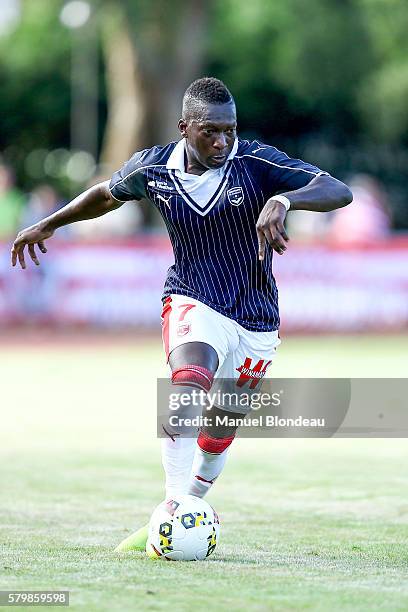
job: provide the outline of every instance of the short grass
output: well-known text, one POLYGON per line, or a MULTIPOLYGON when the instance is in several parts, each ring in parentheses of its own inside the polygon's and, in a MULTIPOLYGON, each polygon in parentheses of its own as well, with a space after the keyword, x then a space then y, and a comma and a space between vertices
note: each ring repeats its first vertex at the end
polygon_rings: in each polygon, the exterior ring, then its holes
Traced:
MULTIPOLYGON (((0 589, 69 589, 72 610, 100 611, 155 610, 255 610, 388 611, 408 609, 408 446, 406 440, 334 439, 298 440, 238 440, 233 444, 227 468, 208 498, 222 517, 221 543, 215 554, 204 563, 155 563, 136 553, 118 556, 112 550, 121 539, 144 522, 162 496, 162 475, 155 431, 155 377, 165 374, 158 342, 135 343, 101 346, 0 347, 1 373, 0 520, 0 589)), ((406 338, 290 338, 283 344, 274 369, 275 376, 403 376, 408 343, 406 338)))

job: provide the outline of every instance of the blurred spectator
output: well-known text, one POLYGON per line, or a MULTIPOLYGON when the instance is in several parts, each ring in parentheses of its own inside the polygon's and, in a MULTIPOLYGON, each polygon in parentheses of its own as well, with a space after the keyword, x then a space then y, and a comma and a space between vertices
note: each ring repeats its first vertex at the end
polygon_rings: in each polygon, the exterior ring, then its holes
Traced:
POLYGON ((24 196, 15 186, 14 172, 10 167, 0 162, 0 239, 9 239, 14 237, 19 227, 19 222, 21 213, 24 203, 24 196))
POLYGON ((349 184, 354 198, 352 203, 345 208, 334 211, 327 236, 332 241, 338 243, 355 243, 379 240, 388 237, 390 233, 391 221, 386 195, 380 182, 373 177, 366 175, 356 175, 349 184))
POLYGON ((22 212, 20 219, 20 227, 27 227, 36 223, 41 219, 50 215, 58 209, 62 204, 61 199, 55 189, 51 186, 47 184, 40 184, 32 190, 26 206, 22 212))
MULTIPOLYGON (((10 293, 16 297, 16 312, 21 311, 21 304, 24 303, 24 312, 29 322, 37 324, 52 323, 52 311, 55 298, 55 293, 58 289, 58 283, 55 278, 53 258, 49 256, 43 257, 37 248, 37 253, 41 261, 42 266, 38 267, 28 264, 29 273, 20 278, 20 285, 16 285, 16 279, 20 276, 14 274, 12 282, 14 287, 10 293)), ((19 228, 24 228, 33 225, 43 218, 49 216, 64 204, 56 190, 50 185, 45 182, 36 186, 29 195, 27 204, 20 214, 19 228)), ((60 238, 70 234, 69 227, 61 227, 56 233, 56 237, 60 238)), ((28 253, 25 260, 29 262, 28 253)))
POLYGON ((293 239, 310 242, 321 239, 326 235, 328 223, 329 224, 328 215, 314 212, 300 210, 298 211, 290 211, 287 222, 287 228, 290 238, 293 239))

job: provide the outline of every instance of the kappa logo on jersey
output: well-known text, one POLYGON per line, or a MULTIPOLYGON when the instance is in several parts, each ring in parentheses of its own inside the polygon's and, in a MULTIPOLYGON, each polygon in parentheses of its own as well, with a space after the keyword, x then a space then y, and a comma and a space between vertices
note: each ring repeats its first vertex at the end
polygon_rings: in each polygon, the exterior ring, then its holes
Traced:
POLYGON ((228 198, 231 204, 235 206, 239 206, 244 200, 244 195, 242 187, 236 187, 228 190, 227 193, 228 198))
POLYGON ((173 187, 167 183, 163 181, 156 180, 152 180, 147 183, 148 187, 155 189, 167 191, 172 191, 173 187))
POLYGON ((156 194, 156 198, 159 200, 163 201, 168 208, 170 208, 170 201, 172 197, 171 195, 166 198, 160 194, 156 194))
POLYGON ((240 374, 240 376, 236 383, 238 387, 242 387, 246 382, 251 381, 249 385, 249 389, 255 389, 261 379, 265 376, 267 368, 271 364, 271 360, 265 362, 265 360, 261 359, 258 362, 254 367, 251 367, 253 359, 246 357, 243 365, 236 369, 240 374))

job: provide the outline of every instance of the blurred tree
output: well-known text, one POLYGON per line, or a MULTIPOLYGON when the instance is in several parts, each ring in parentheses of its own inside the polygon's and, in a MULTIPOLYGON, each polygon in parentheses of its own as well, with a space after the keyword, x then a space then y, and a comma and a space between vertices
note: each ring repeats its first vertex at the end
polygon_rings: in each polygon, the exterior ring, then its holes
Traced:
MULTIPOLYGON (((116 168, 136 149, 158 142, 165 142, 176 137, 182 92, 189 82, 201 74, 204 63, 207 17, 208 9, 211 3, 205 0, 174 0, 171 12, 166 0, 119 0, 94 0, 92 3, 98 17, 101 43, 104 54, 106 90, 108 113, 101 155, 101 159, 108 171, 116 168)), ((0 114, 6 118, 0 138, 0 148, 6 148, 12 141, 15 152, 22 158, 32 149, 40 147, 47 149, 69 145, 70 73, 70 33, 60 22, 59 15, 65 0, 60 0, 50 3, 46 0, 24 1, 22 19, 17 29, 0 39, 0 79, 7 84, 6 95, 0 99, 0 114)))
POLYGON ((395 227, 408 227, 406 146, 408 142, 408 107, 406 103, 408 84, 408 61, 406 27, 408 20, 408 3, 404 0, 285 0, 270 2, 263 0, 224 0, 214 4, 209 45, 210 72, 224 79, 231 87, 237 99, 241 134, 260 137, 285 149, 293 155, 307 158, 344 178, 356 172, 364 172, 380 177, 387 186, 394 209, 395 227))
POLYGON ((239 103, 240 121, 245 131, 251 131, 251 124, 258 126, 260 121, 267 136, 294 136, 315 131, 324 132, 326 137, 342 142, 358 129, 356 96, 359 86, 373 62, 373 50, 365 22, 363 8, 358 0, 311 0, 304 2, 297 0, 276 0, 272 3, 261 0, 225 0, 216 4, 211 47, 214 70, 232 84, 239 103))
POLYGON ((110 2, 104 4, 101 25, 102 43, 106 69, 106 89, 108 112, 100 159, 105 169, 118 169, 126 159, 138 148, 144 148, 145 137, 146 101, 144 93, 139 56, 130 36, 130 29, 121 4, 110 2))
POLYGON ((128 150, 129 140, 133 141, 131 149, 139 149, 155 143, 165 143, 178 137, 177 124, 179 118, 183 91, 191 81, 201 75, 205 61, 205 46, 207 30, 207 17, 211 2, 207 0, 173 0, 170 8, 167 0, 122 0, 118 3, 113 0, 101 0, 101 7, 111 15, 115 11, 115 22, 109 18, 109 26, 106 30, 105 48, 112 59, 108 62, 107 85, 112 112, 108 115, 107 136, 102 156, 106 164, 112 168, 117 167, 118 151, 122 150, 122 161, 128 153, 121 144, 121 135, 127 126, 128 136, 124 139, 128 150), (119 109, 127 108, 131 97, 133 102, 129 123, 123 121, 121 130, 115 130, 114 126, 118 124, 119 109), (121 37, 124 56, 121 61, 119 54, 113 56, 111 51, 121 37), (124 66, 124 57, 130 59, 131 66, 124 66), (131 59, 129 41, 133 41, 133 55, 131 59))
POLYGON ((2 121, 0 136, 0 147, 12 146, 24 154, 36 147, 46 147, 68 142, 69 135, 69 97, 70 93, 69 50, 69 35, 58 19, 62 0, 51 2, 47 0, 24 1, 20 24, 17 28, 6 36, 0 37, 0 81, 2 85, 2 94, 0 98, 0 114, 2 121))
MULTIPOLYGON (((107 170, 117 168, 134 150, 176 138, 182 93, 190 81, 204 74, 212 74, 225 80, 237 99, 241 135, 267 139, 297 155, 304 155, 341 176, 358 170, 381 176, 393 190, 393 201, 399 200, 399 225, 408 224, 405 202, 408 194, 405 147, 408 143, 408 40, 405 31, 408 20, 408 1, 400 0, 250 0, 107 0, 89 0, 98 26, 99 62, 99 150, 107 170)), ((71 34, 60 22, 61 7, 69 0, 21 0, 23 19, 13 31, 0 32, 0 81, 2 86, 0 148, 17 169, 20 182, 28 187, 35 179, 25 173, 27 155, 36 147, 47 150, 70 147, 71 66, 71 34)), ((79 187, 56 175, 54 179, 68 192, 79 187)))
POLYGON ((401 142, 408 145, 408 39, 407 35, 408 13, 408 2, 401 0, 359 0, 359 5, 364 12, 366 24, 375 53, 375 60, 366 75, 359 84, 358 93, 359 112, 362 119, 362 128, 367 131, 380 142, 396 143, 401 142))
MULTIPOLYGON (((0 148, 5 158, 15 169, 20 183, 29 189, 36 182, 46 180, 58 186, 65 194, 70 195, 78 189, 78 184, 60 172, 60 168, 53 164, 52 172, 48 172, 44 163, 48 151, 70 147, 71 75, 71 31, 60 22, 60 14, 65 0, 56 0, 50 3, 46 0, 21 0, 21 18, 15 29, 0 37, 0 78, 2 85, 2 95, 0 99, 0 114, 2 118, 2 128, 0 132, 0 148), (29 154, 35 150, 41 151, 36 160, 29 154), (35 166, 35 175, 27 171, 27 160, 31 169, 35 166)), ((102 111, 99 115, 99 125, 105 122, 104 102, 100 91, 99 105, 102 111)), ((98 62, 99 79, 102 80, 101 66, 98 62)), ((86 62, 86 51, 82 51, 86 62)))

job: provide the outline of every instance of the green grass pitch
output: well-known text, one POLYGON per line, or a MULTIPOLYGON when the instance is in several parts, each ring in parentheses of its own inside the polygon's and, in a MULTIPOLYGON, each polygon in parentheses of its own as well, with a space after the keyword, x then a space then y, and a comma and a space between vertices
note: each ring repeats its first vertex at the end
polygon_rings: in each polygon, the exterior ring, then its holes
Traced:
MULTIPOLYGON (((112 551, 119 541, 146 521, 153 507, 161 501, 163 480, 155 428, 155 379, 165 372, 159 342, 133 342, 100 346, 0 347, 1 370, 0 521, 0 589, 68 589, 71 594, 71 609, 89 611, 166 610, 263 611, 318 610, 325 611, 408 610, 408 445, 406 440, 351 439, 237 440, 232 447, 227 466, 208 498, 220 514, 222 531, 219 547, 211 558, 201 563, 170 563, 151 561, 138 552, 119 556, 112 551)), ((407 337, 347 338, 289 338, 283 343, 273 371, 276 376, 343 376, 394 377, 406 375, 407 337)))

